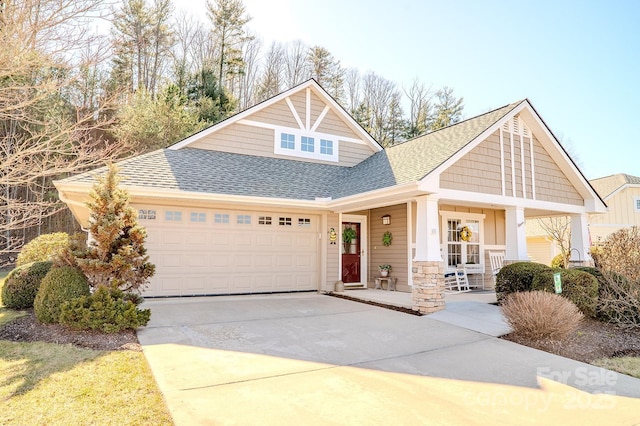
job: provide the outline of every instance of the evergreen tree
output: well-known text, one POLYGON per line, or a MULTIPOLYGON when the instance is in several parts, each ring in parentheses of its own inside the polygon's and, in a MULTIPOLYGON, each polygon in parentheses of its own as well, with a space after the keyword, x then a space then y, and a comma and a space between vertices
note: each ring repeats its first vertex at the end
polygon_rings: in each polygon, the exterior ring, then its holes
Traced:
POLYGON ((460 121, 462 113, 464 107, 463 102, 463 98, 456 98, 453 94, 453 89, 446 86, 439 90, 436 94, 437 101, 435 105, 433 117, 430 126, 430 131, 434 131, 439 129, 456 123, 460 121))
POLYGON ((99 178, 90 193, 90 201, 86 204, 90 210, 89 225, 90 241, 86 249, 74 253, 77 264, 84 273, 93 288, 102 286, 140 293, 155 271, 155 265, 151 264, 145 248, 146 230, 137 223, 136 212, 129 204, 129 197, 126 191, 118 187, 120 179, 117 175, 118 170, 115 165, 110 165, 106 176, 99 178))
POLYGON ((241 0, 207 0, 206 5, 209 17, 213 25, 213 33, 217 48, 218 57, 216 58, 217 72, 217 79, 224 88, 228 88, 228 77, 238 75, 244 73, 244 61, 242 55, 242 45, 251 39, 247 34, 244 27, 252 18, 246 14, 245 7, 241 0))

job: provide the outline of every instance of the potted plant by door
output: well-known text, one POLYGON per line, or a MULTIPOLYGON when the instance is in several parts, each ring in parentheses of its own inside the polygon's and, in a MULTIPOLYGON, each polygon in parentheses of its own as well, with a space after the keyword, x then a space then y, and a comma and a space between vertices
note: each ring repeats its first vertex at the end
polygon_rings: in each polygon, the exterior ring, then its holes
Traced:
POLYGON ((379 266, 379 271, 382 277, 387 277, 392 268, 391 265, 387 264, 384 264, 379 266))
POLYGON ((346 253, 350 253, 352 250, 355 254, 355 246, 351 251, 351 246, 353 241, 357 238, 357 233, 355 229, 350 227, 346 227, 343 231, 342 238, 343 238, 344 248, 344 252, 346 253))

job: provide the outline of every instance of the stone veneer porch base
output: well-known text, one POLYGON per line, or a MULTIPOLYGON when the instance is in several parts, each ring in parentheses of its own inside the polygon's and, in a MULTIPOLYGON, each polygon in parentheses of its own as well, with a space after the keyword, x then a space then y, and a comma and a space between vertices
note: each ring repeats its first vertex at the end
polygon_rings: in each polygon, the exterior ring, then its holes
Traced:
POLYGON ((413 261, 412 265, 413 287, 412 293, 413 309, 418 311, 422 314, 428 314, 445 309, 444 290, 444 261, 413 261))

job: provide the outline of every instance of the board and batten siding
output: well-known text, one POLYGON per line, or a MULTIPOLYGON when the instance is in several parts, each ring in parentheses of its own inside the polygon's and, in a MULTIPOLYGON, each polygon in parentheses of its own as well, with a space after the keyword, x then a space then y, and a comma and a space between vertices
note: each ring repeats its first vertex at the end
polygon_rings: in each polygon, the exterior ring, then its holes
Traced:
POLYGON ((411 291, 408 282, 407 236, 407 204, 400 204, 386 207, 369 210, 369 257, 368 272, 369 278, 368 287, 371 288, 375 287, 375 277, 380 275, 378 270, 378 266, 384 264, 390 264, 392 268, 389 276, 397 278, 397 290, 407 292, 411 291), (390 246, 384 246, 382 242, 383 234, 388 231, 392 233, 392 242, 390 246), (383 225, 381 217, 387 214, 391 216, 390 225, 383 225))
MULTIPOLYGON (((489 136, 440 175, 440 184, 442 188, 496 195, 501 195, 578 205, 582 205, 584 200, 537 138, 527 130, 520 134, 514 133, 506 123, 505 128, 501 128, 489 136)), ((520 119, 518 125, 526 127, 520 119)))
POLYGON ((599 240, 605 239, 608 235, 621 229, 633 226, 640 226, 640 212, 635 209, 635 200, 640 198, 640 188, 636 187, 628 187, 621 190, 605 200, 608 206, 608 211, 603 214, 592 214, 589 218, 589 228, 592 240, 595 243, 599 240))

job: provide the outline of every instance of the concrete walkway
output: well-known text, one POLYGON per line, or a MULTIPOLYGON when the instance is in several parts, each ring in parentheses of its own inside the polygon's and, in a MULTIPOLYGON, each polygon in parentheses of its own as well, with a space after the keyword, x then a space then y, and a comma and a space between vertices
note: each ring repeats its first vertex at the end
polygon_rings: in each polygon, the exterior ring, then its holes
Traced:
POLYGON ((144 303, 152 310, 152 322, 138 333, 146 357, 177 425, 212 424, 486 424, 558 423, 581 424, 640 423, 640 381, 629 377, 512 343, 424 316, 420 317, 364 304, 316 294, 152 300, 144 303))

